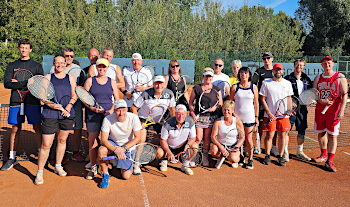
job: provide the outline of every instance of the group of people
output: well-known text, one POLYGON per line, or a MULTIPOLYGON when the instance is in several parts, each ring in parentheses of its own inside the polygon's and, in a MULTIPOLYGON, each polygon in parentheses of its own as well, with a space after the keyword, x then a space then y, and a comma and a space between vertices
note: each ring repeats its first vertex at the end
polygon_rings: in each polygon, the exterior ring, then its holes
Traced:
MULTIPOLYGON (((299 59, 294 62, 294 72, 283 78, 283 65, 278 63, 273 65, 273 56, 269 51, 262 55, 264 66, 256 70, 259 82, 252 82, 252 71, 247 67, 242 67, 241 61, 235 59, 232 63, 233 78, 221 72, 224 67, 224 62, 221 58, 214 60, 213 69, 208 67, 203 70, 203 82, 194 86, 190 94, 185 94, 175 101, 176 90, 186 90, 186 80, 181 77, 182 70, 177 60, 170 60, 167 76, 155 76, 154 79, 144 84, 137 83, 137 74, 143 70, 141 53, 134 53, 131 58, 131 65, 122 69, 117 65, 111 64, 114 55, 112 49, 106 48, 99 54, 99 50, 91 49, 88 54, 91 65, 83 69, 89 75, 83 83, 67 73, 71 68, 80 66, 74 64, 74 51, 70 48, 64 48, 61 54, 55 56, 52 70, 44 76, 53 83, 58 104, 41 100, 45 104, 41 110, 41 102, 29 93, 25 97, 24 115, 20 115, 20 107, 21 101, 16 89, 26 89, 26 82, 19 82, 12 77, 18 69, 27 69, 34 75, 43 75, 42 66, 29 57, 33 44, 27 39, 21 39, 17 45, 21 58, 7 65, 4 78, 5 87, 12 90, 8 122, 12 127, 10 139, 10 152, 8 161, 2 166, 0 170, 8 170, 18 163, 16 159, 16 150, 19 142, 21 126, 27 116, 28 123, 33 125, 38 147, 38 169, 34 183, 38 185, 44 183, 43 173, 54 138, 57 137, 55 168, 54 172, 61 176, 68 175, 62 165, 70 159, 78 161, 85 160, 79 151, 83 123, 83 106, 85 106, 85 120, 89 143, 90 170, 85 179, 94 179, 100 165, 103 177, 100 187, 107 188, 109 184, 108 162, 101 159, 114 153, 118 158, 110 163, 119 168, 124 179, 129 179, 132 174, 141 175, 140 165, 127 159, 125 152, 133 146, 145 142, 148 128, 145 123, 150 110, 159 103, 166 106, 170 115, 164 124, 156 124, 152 126, 160 136, 160 145, 157 149, 157 157, 160 161, 160 171, 167 171, 168 161, 174 161, 174 156, 190 147, 197 149, 203 139, 203 166, 209 166, 209 154, 217 158, 218 162, 223 155, 236 167, 245 165, 247 169, 253 169, 253 161, 254 145, 252 136, 255 128, 266 131, 264 164, 269 165, 271 161, 270 152, 275 154, 281 167, 289 160, 288 150, 289 132, 294 123, 298 132, 298 148, 297 157, 307 161, 312 160, 302 152, 307 124, 307 106, 301 106, 296 113, 280 117, 275 116, 276 102, 287 96, 299 96, 303 91, 313 87, 320 91, 321 97, 316 106, 315 131, 318 135, 322 154, 314 162, 326 162, 327 169, 336 172, 333 162, 340 122, 344 112, 347 96, 343 95, 339 100, 332 100, 323 94, 336 93, 340 94, 346 90, 346 80, 341 79, 333 86, 334 79, 344 75, 333 71, 333 59, 329 56, 324 57, 321 61, 324 72, 313 81, 302 71, 305 66, 305 61, 299 59), (100 107, 93 107, 81 102, 74 91, 78 83, 93 95, 100 107), (237 150, 230 152, 221 143, 230 129, 238 129, 244 132, 245 138, 234 139, 231 144, 237 146, 237 150), (211 99, 210 106, 214 106, 218 98, 217 105, 204 113, 200 113, 199 100, 202 92, 212 88, 222 92, 215 95, 214 89, 207 94, 211 99), (66 152, 66 142, 70 130, 74 130, 74 138, 73 156, 69 157, 66 152), (214 84, 221 80, 229 82, 229 86, 221 88, 214 84), (325 115, 320 113, 326 105, 331 106, 325 115), (246 165, 243 151, 243 144, 247 152, 248 158, 246 165), (267 119, 271 121, 268 125, 263 126, 267 119), (123 93, 123 99, 119 99, 119 92, 123 93), (278 138, 278 147, 276 147, 276 138, 278 138)), ((180 168, 187 174, 193 176, 192 161, 185 161, 180 168)))

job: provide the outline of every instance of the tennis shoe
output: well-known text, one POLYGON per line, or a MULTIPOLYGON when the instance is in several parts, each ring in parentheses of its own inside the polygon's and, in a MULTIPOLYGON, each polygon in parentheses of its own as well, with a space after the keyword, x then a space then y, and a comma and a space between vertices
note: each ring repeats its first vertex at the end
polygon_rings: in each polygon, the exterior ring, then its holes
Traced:
POLYGON ((245 163, 245 157, 242 155, 240 155, 240 159, 238 163, 239 166, 243 166, 245 163))
POLYGON ((64 171, 63 167, 57 167, 59 168, 55 168, 54 172, 60 176, 63 177, 67 175, 67 172, 64 171))
POLYGON ((215 165, 215 168, 219 169, 222 167, 220 165, 220 168, 218 168, 218 166, 221 160, 221 158, 220 158, 218 159, 217 160, 217 161, 215 165))
POLYGON ((18 162, 16 158, 14 159, 9 159, 1 168, 2 171, 6 171, 9 170, 14 166, 18 164, 18 162))
POLYGON ((168 161, 166 160, 162 160, 160 163, 160 171, 165 172, 167 171, 167 165, 168 161))
POLYGON ((83 162, 84 161, 84 157, 82 156, 81 152, 80 152, 73 154, 73 155, 71 159, 78 162, 83 162))
POLYGON ((272 164, 271 163, 271 160, 270 155, 266 155, 264 160, 263 164, 268 165, 272 164))
POLYGON ((325 162, 328 158, 328 156, 323 156, 322 153, 319 157, 315 158, 314 159, 315 162, 318 163, 325 162))
POLYGON ((336 172, 337 171, 335 167, 333 162, 329 160, 327 160, 325 164, 325 165, 329 171, 334 172, 336 172))
POLYGON ((303 153, 303 151, 299 152, 296 154, 296 157, 305 161, 311 161, 311 158, 310 158, 306 155, 303 153))
POLYGON ((279 152, 277 146, 273 145, 271 149, 271 152, 275 157, 279 156, 279 152))
POLYGON ((183 171, 188 175, 193 175, 194 174, 192 170, 189 166, 186 166, 182 165, 181 170, 183 171))
POLYGON ((234 168, 238 168, 239 164, 237 163, 233 163, 230 165, 234 168))
POLYGON ((133 174, 136 175, 141 175, 141 173, 140 164, 136 163, 134 163, 133 166, 133 174))
POLYGON ((62 160, 61 164, 63 165, 67 164, 67 163, 69 160, 69 156, 66 154, 65 154, 62 160))
POLYGON ((286 161, 284 162, 289 162, 289 153, 284 152, 283 157, 283 159, 286 161))
POLYGON ((107 188, 109 184, 110 180, 110 178, 109 174, 103 174, 102 182, 100 183, 99 187, 102 188, 107 188))
POLYGON ((97 165, 95 165, 95 167, 94 165, 88 173, 86 177, 87 180, 92 180, 97 173, 97 165))
POLYGON ((255 154, 259 154, 257 155, 261 154, 261 150, 262 151, 260 147, 260 149, 256 147, 254 147, 254 151, 252 152, 255 154))
POLYGON ((284 158, 280 156, 278 156, 277 160, 278 158, 277 162, 278 160, 278 165, 281 166, 286 166, 284 158))
POLYGON ((91 162, 89 162, 89 163, 85 165, 86 170, 87 169, 91 169, 91 162))
POLYGON ((253 169, 254 168, 253 165, 253 159, 252 158, 248 159, 248 161, 246 167, 248 169, 253 169))
POLYGON ((40 185, 44 183, 43 175, 42 171, 41 173, 37 173, 34 184, 36 185, 40 185))

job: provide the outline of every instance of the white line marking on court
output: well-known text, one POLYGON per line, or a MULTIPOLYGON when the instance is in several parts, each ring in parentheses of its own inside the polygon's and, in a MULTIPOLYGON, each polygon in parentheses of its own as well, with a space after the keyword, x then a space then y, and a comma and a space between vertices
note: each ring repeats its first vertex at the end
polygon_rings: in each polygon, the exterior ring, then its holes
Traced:
POLYGON ((350 153, 343 151, 345 154, 350 155, 350 153))
POLYGON ((12 95, 10 94, 2 96, 0 98, 12 95))
POLYGON ((142 172, 139 176, 141 187, 142 195, 144 202, 145 207, 150 207, 150 204, 149 203, 147 194, 145 185, 144 180, 142 174, 142 172))

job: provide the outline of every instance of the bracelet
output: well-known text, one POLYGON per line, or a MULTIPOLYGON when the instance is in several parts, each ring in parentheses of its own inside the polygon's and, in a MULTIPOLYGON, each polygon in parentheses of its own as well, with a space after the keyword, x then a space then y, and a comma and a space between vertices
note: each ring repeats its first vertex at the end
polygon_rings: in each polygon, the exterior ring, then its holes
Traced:
POLYGON ((258 118, 258 116, 255 116, 255 118, 258 118))
POLYGON ((190 114, 195 114, 195 112, 194 111, 190 111, 190 114))
POLYGON ((70 104, 73 106, 75 105, 71 103, 67 103, 70 104))

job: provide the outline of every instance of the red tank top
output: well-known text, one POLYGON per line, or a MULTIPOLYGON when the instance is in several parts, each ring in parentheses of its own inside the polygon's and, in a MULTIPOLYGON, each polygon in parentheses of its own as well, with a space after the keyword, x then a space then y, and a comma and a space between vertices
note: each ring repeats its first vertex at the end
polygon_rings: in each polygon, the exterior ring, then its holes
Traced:
MULTIPOLYGON (((335 72, 332 76, 329 77, 325 77, 322 73, 319 77, 317 84, 317 89, 320 93, 320 99, 330 99, 334 101, 333 104, 328 109, 326 113, 338 113, 341 104, 340 89, 340 80, 337 78, 341 75, 340 74, 339 72, 335 72)), ((316 109, 316 113, 320 113, 324 109, 325 105, 318 103, 317 102, 316 109)))

